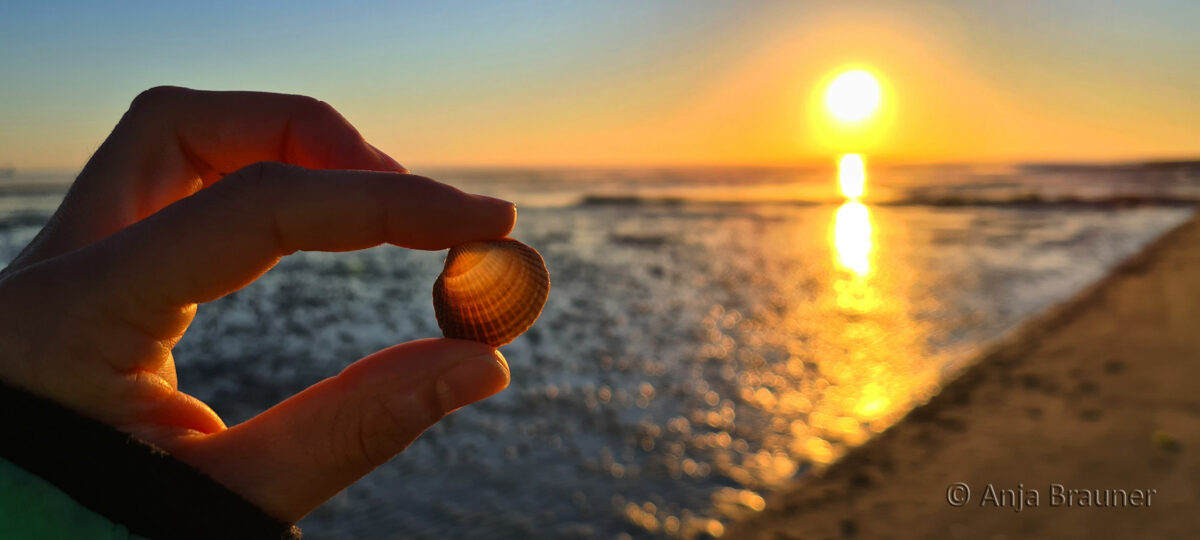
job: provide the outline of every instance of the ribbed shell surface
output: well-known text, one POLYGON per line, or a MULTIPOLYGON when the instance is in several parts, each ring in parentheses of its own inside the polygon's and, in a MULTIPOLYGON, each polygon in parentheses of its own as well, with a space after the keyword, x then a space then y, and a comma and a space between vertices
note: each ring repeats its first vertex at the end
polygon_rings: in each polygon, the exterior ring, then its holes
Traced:
POLYGON ((492 241, 470 243, 454 247, 449 251, 444 269, 434 285, 433 300, 437 321, 445 337, 477 341, 497 347, 508 343, 530 328, 538 317, 547 299, 550 286, 548 271, 540 254, 531 248, 511 238, 492 241))

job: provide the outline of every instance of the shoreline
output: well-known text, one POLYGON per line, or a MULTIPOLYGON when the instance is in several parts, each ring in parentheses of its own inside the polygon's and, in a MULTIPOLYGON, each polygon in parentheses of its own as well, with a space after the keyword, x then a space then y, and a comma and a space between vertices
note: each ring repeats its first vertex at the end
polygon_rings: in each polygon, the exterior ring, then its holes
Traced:
POLYGON ((1191 516, 1200 501, 1200 461, 1194 458, 1200 446, 1200 277, 1200 216, 1195 216, 1155 240, 1087 289, 1026 323, 995 344, 925 404, 914 409, 898 423, 829 466, 770 496, 764 511, 729 525, 727 538, 863 538, 1190 537, 1200 535, 1200 521, 1191 516), (957 508, 947 500, 966 496, 958 482, 971 491, 969 499, 957 508))

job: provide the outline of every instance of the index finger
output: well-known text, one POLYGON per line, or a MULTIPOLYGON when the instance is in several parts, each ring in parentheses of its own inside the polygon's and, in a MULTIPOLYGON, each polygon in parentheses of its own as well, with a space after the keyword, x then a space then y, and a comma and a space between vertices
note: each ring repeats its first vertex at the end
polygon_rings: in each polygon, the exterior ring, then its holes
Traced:
POLYGON ((408 172, 399 163, 366 142, 356 129, 329 104, 306 96, 240 91, 203 91, 174 87, 157 87, 139 94, 113 132, 87 164, 64 201, 58 217, 32 250, 22 254, 19 260, 24 266, 74 250, 99 240, 220 179, 225 174, 262 161, 285 162, 316 169, 345 169, 408 172))
POLYGON ((243 170, 88 248, 102 251, 102 263, 95 266, 106 269, 104 290, 135 297, 150 313, 162 308, 209 301, 245 286, 273 266, 282 256, 298 250, 343 251, 361 249, 384 243, 425 250, 439 250, 470 241, 505 237, 515 225, 515 206, 506 201, 465 193, 455 188, 420 176, 360 171, 318 171, 266 162, 243 170))
POLYGON ((145 91, 135 99, 121 125, 131 130, 179 146, 195 173, 207 179, 229 173, 256 162, 273 161, 320 169, 349 169, 406 172, 403 167, 367 143, 355 128, 329 104, 308 96, 245 91, 206 91, 175 87, 158 87, 145 91))
MULTIPOLYGON (((141 93, 80 177, 81 182, 106 184, 99 188, 137 203, 138 220, 248 165, 266 161, 288 163, 312 169, 338 169, 407 172, 405 168, 366 142, 357 130, 329 104, 307 96, 244 91, 206 91, 175 87, 157 87, 141 93)), ((119 229, 130 222, 117 224, 119 229)))

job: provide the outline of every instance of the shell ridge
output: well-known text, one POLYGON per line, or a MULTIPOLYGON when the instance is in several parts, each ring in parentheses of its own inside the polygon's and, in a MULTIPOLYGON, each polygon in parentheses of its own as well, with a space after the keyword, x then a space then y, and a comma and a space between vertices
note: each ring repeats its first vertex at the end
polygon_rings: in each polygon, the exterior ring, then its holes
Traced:
POLYGON ((515 240, 509 238, 487 242, 474 242, 452 248, 446 258, 445 267, 434 284, 433 298, 436 318, 445 337, 480 341, 493 346, 500 346, 508 343, 533 326, 545 305, 550 291, 549 275, 543 259, 535 250, 515 240))

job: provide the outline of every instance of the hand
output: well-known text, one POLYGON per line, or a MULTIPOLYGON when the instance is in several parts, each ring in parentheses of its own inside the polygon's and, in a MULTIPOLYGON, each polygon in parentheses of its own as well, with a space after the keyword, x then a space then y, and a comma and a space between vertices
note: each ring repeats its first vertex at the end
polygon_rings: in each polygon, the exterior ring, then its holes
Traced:
POLYGON ((172 351, 196 313, 196 306, 246 286, 288 254, 300 250, 347 251, 386 243, 435 251, 473 240, 504 237, 515 224, 513 204, 469 193, 414 175, 366 142, 337 112, 323 102, 300 96, 244 92, 205 92, 163 87, 141 94, 76 180, 58 211, 32 243, 0 274, 0 378, 160 446, 279 518, 294 522, 351 483, 396 454, 445 414, 502 390, 509 383, 508 365, 496 349, 473 342, 432 338, 395 346, 363 359, 242 424, 227 428, 209 406, 179 390, 172 351))

